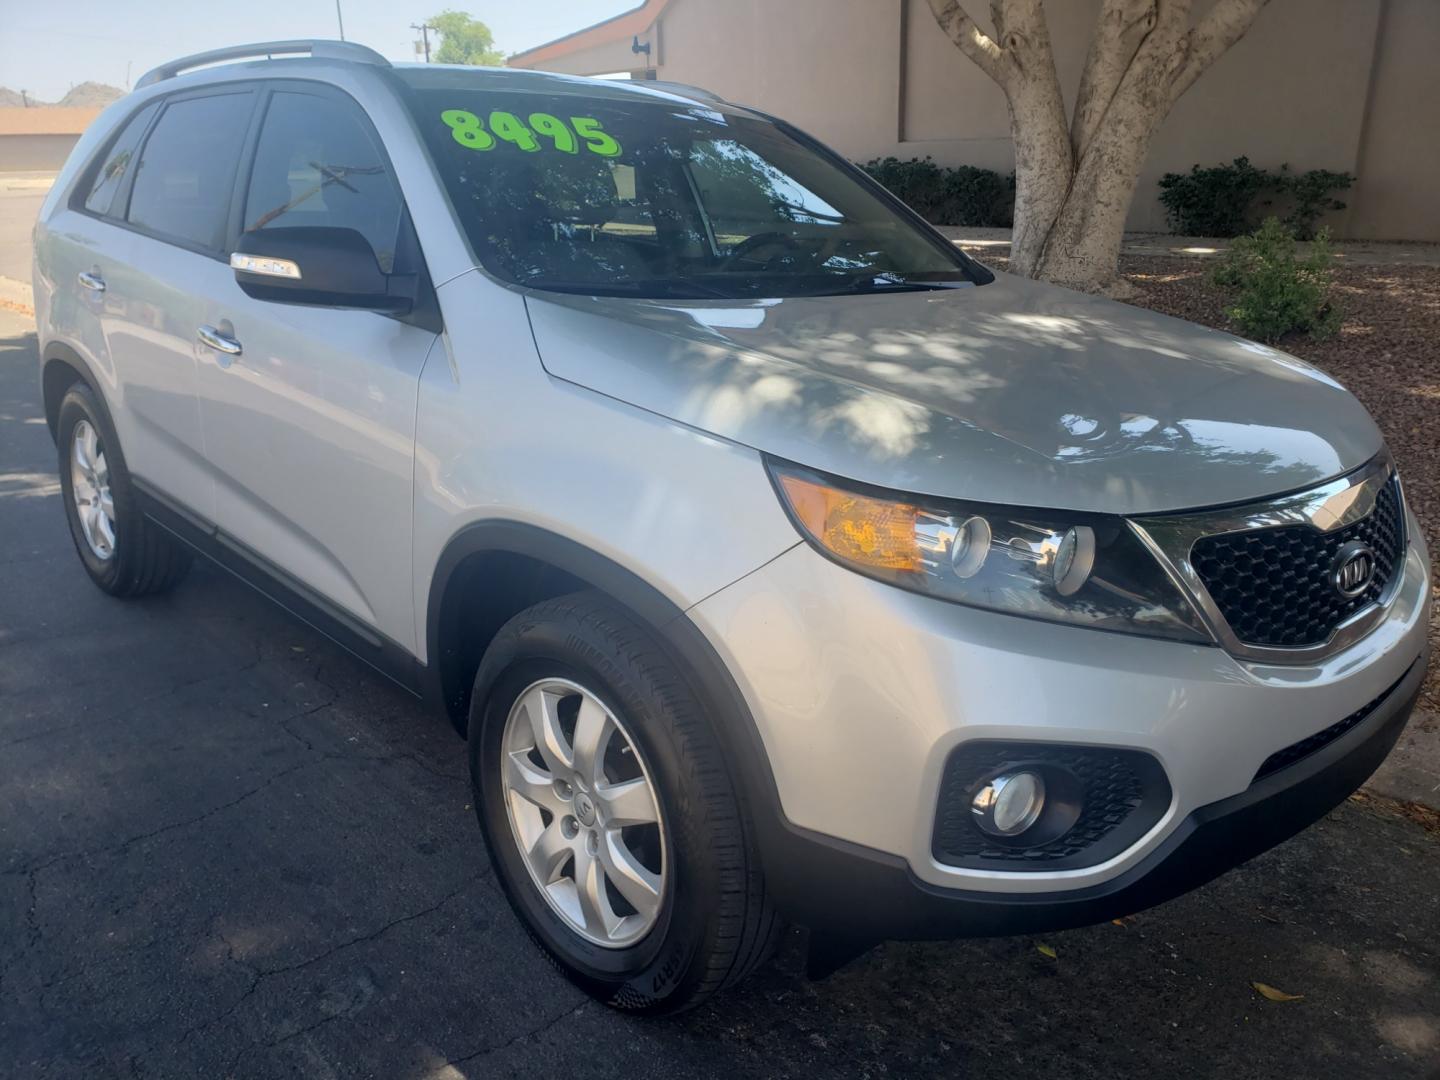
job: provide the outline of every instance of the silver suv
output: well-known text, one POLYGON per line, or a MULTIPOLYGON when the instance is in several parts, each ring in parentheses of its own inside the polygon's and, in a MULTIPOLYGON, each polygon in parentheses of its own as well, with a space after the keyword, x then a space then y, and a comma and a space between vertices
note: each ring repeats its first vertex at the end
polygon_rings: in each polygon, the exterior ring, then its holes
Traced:
POLYGON ((477 815, 498 877, 535 940, 585 989, 621 1009, 663 1013, 693 1004, 762 963, 786 922, 810 927, 811 970, 827 972, 881 939, 1025 933, 1112 919, 1178 895, 1294 833, 1346 797, 1383 759, 1405 723, 1427 665, 1428 556, 1379 432, 1359 403, 1324 374, 1275 350, 1119 304, 991 272, 968 258, 855 168, 788 124, 690 88, 472 68, 393 67, 368 49, 334 42, 281 42, 194 56, 155 70, 86 132, 44 206, 36 232, 35 280, 44 397, 77 553, 95 584, 119 597, 171 588, 200 551, 447 713, 468 736, 477 815))

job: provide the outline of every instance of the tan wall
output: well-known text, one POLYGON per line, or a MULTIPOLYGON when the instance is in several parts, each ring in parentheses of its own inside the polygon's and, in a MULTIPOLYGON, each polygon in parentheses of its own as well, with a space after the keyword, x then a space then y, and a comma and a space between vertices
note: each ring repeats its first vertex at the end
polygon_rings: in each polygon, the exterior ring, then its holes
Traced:
MULTIPOLYGON (((1249 33, 1181 99, 1155 136, 1130 217, 1131 228, 1164 229, 1156 182, 1163 173, 1248 155, 1260 167, 1323 168, 1357 173, 1361 182, 1346 197, 1351 207, 1330 221, 1340 234, 1368 238, 1440 239, 1440 103, 1440 0, 1273 0, 1249 33)), ((707 87, 730 99, 784 116, 856 160, 893 154, 1009 170, 1013 164, 1004 96, 940 31, 925 0, 672 0, 649 33, 657 77, 707 87)), ((1058 71, 1068 101, 1073 101, 1100 0, 1046 0, 1058 71)), ((607 50, 594 48, 548 61, 543 67, 585 74, 617 69, 607 50)), ((967 0, 978 19, 987 5, 967 0)))
POLYGON ((30 134, 8 135, 0 134, 0 173, 11 172, 59 172, 80 136, 71 134, 30 134))
POLYGON ((80 135, 103 110, 99 107, 75 107, 41 106, 37 107, 0 107, 0 135, 37 134, 57 134, 80 135))
POLYGON ((1347 226, 1356 236, 1440 240, 1440 54, 1440 4, 1434 0, 1387 0, 1361 146, 1359 181, 1350 201, 1347 226))
POLYGON ((644 54, 633 54, 631 47, 631 40, 628 36, 622 41, 616 40, 570 53, 558 60, 537 65, 543 69, 583 75, 594 75, 611 74, 645 67, 644 54))

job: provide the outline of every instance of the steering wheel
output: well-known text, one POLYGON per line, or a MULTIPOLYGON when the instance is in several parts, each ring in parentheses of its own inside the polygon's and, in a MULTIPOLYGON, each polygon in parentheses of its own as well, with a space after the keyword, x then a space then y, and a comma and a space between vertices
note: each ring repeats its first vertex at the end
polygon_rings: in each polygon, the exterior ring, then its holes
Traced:
POLYGON ((769 258, 760 261, 762 265, 766 265, 784 251, 796 250, 801 246, 800 242, 791 235, 777 231, 770 231, 755 234, 735 246, 723 259, 723 268, 728 269, 734 264, 743 260, 751 260, 754 252, 768 248, 783 249, 769 258))

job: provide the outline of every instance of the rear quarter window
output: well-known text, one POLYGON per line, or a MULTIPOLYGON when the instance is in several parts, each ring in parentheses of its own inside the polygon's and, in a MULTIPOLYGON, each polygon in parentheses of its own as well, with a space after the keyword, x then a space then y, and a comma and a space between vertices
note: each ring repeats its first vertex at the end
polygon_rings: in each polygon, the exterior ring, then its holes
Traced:
POLYGON ((137 113, 123 127, 119 135, 109 147, 95 172, 83 204, 85 211, 104 216, 110 214, 113 201, 132 165, 139 142, 159 107, 157 103, 151 103, 137 113))

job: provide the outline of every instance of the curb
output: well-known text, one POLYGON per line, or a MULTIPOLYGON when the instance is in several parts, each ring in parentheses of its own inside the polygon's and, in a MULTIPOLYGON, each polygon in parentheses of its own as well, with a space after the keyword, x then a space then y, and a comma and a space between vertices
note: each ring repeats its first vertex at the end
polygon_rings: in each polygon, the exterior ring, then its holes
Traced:
POLYGON ((1405 803, 1412 803, 1440 812, 1440 715, 1423 708, 1417 708, 1393 750, 1363 787, 1371 793, 1405 803))
MULTIPOLYGON (((1420 266, 1440 266, 1440 244, 1428 242, 1337 240, 1330 245, 1337 265, 1391 267, 1420 266)), ((1182 236, 1163 233, 1125 232, 1120 255, 1134 257, 1169 257, 1212 261, 1224 255, 1232 241, 1228 239, 1182 236)), ((1006 228, 951 226, 936 226, 937 230, 952 242, 983 259, 986 253, 1007 257, 1011 246, 1011 230, 1006 228)), ((1309 243, 1301 242, 1296 248, 1299 255, 1310 252, 1309 243)))

